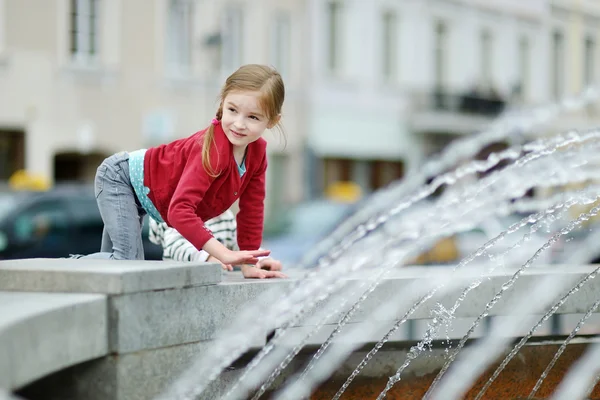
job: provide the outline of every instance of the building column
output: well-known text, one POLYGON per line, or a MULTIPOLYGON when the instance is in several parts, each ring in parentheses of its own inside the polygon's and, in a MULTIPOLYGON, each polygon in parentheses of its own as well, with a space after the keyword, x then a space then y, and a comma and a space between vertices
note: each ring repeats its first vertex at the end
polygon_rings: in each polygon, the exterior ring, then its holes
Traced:
POLYGON ((570 14, 567 32, 567 54, 568 64, 566 74, 567 90, 567 94, 572 95, 578 93, 582 90, 583 80, 583 62, 584 58, 583 33, 583 16, 581 0, 571 0, 570 14))
POLYGON ((0 0, 0 62, 3 57, 6 50, 7 45, 6 40, 6 32, 7 28, 6 19, 6 0, 0 0))
POLYGON ((101 35, 100 44, 100 50, 102 61, 102 65, 110 69, 117 69, 120 64, 121 51, 122 21, 121 11, 122 7, 121 0, 107 0, 100 3, 101 9, 99 13, 100 17, 100 25, 97 33, 101 35))

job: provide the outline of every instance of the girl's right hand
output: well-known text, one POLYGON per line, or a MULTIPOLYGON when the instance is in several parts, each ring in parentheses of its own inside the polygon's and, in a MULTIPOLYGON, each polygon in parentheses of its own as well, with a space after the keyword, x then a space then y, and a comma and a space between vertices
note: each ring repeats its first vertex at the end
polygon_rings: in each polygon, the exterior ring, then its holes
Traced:
POLYGON ((220 260, 223 264, 228 265, 251 264, 255 264, 259 261, 258 257, 262 257, 270 255, 270 250, 237 251, 232 251, 230 250, 222 256, 221 255, 220 260))

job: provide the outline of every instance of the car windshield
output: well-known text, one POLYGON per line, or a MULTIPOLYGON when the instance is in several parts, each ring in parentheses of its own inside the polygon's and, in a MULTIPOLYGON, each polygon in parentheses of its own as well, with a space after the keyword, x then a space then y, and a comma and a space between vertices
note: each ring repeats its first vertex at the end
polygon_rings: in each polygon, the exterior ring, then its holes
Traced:
POLYGON ((291 213, 290 224, 286 230, 288 234, 298 237, 315 236, 320 236, 325 234, 332 229, 343 220, 344 216, 349 212, 350 205, 337 203, 326 201, 314 201, 297 206, 291 213))
POLYGON ((9 215, 10 215, 12 211, 16 205, 18 201, 17 196, 11 193, 0 193, 0 220, 4 219, 9 215))

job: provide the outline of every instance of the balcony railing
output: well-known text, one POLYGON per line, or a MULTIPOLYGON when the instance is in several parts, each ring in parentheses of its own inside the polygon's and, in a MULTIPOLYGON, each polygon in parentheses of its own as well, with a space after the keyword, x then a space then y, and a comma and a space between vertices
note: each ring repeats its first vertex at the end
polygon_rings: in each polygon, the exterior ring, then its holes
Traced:
POLYGON ((455 93, 443 90, 435 90, 417 96, 416 107, 418 111, 441 111, 462 114, 469 114, 479 116, 487 116, 492 117, 496 116, 502 112, 506 106, 507 102, 499 96, 480 94, 475 92, 455 93))

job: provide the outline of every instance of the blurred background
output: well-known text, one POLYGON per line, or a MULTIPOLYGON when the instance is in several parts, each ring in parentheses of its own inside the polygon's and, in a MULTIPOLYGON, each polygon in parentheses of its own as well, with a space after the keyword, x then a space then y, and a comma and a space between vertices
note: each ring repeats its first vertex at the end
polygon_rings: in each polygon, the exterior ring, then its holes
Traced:
MULTIPOLYGON (((285 78, 287 95, 284 110, 285 138, 276 132, 267 133, 269 160, 265 246, 285 262, 294 263, 364 201, 373 192, 410 174, 454 140, 480 131, 504 111, 552 102, 577 93, 595 82, 600 72, 597 44, 600 39, 600 3, 592 0, 113 0, 0 0, 0 258, 51 257, 98 251, 102 226, 91 187, 97 166, 108 154, 164 143, 205 128, 217 109, 217 94, 225 78, 243 63, 265 63, 275 66, 285 78)), ((414 261, 422 264, 453 262, 472 247, 467 239, 449 238, 414 261)), ((594 104, 555 123, 545 134, 599 125, 600 108, 594 104)), ((511 145, 514 138, 484 147, 476 159, 511 145)), ((160 258, 160 251, 147 242, 147 259, 160 258)), ((488 235, 485 229, 470 235, 488 235)))

